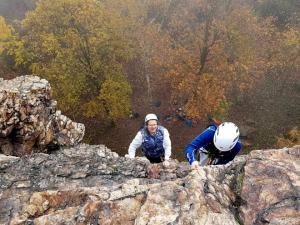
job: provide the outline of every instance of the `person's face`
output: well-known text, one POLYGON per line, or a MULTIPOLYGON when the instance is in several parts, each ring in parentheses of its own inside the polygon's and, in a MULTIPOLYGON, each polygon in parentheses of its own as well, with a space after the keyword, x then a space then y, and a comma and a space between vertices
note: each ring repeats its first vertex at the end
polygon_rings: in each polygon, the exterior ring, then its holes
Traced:
POLYGON ((150 134, 154 134, 156 132, 157 128, 157 121, 155 120, 149 120, 147 126, 147 128, 150 134))

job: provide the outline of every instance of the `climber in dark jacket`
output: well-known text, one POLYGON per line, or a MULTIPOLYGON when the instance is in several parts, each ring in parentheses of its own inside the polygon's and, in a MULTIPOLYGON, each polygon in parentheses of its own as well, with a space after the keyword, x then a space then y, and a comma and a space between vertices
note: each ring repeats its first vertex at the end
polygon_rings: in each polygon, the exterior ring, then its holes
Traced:
POLYGON ((137 134, 131 143, 128 150, 128 155, 130 158, 134 158, 137 149, 142 145, 142 149, 144 154, 148 160, 152 163, 157 163, 164 162, 165 166, 169 165, 168 161, 171 155, 171 142, 168 130, 162 126, 158 125, 158 117, 154 114, 148 114, 145 118, 145 126, 139 130, 137 134))
POLYGON ((233 160, 238 153, 241 149, 241 144, 239 138, 239 129, 234 123, 230 122, 224 122, 218 126, 214 124, 210 125, 189 144, 186 146, 185 151, 187 159, 193 169, 199 168, 200 166, 211 165, 216 165, 225 164, 233 160), (200 165, 196 158, 200 155, 200 165))

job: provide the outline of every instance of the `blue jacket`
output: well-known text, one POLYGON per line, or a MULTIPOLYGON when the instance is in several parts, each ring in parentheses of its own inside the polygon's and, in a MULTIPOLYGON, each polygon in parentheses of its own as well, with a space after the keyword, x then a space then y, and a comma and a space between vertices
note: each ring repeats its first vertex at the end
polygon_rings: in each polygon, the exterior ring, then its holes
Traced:
MULTIPOLYGON (((213 142, 213 138, 217 127, 216 125, 211 125, 206 129, 194 139, 191 143, 186 146, 185 151, 186 157, 190 164, 192 164, 192 162, 197 160, 196 156, 195 156, 197 152, 200 148, 204 148, 208 153, 212 151, 216 151, 216 148, 213 142)), ((231 150, 227 152, 222 152, 218 151, 217 150, 218 154, 217 158, 219 159, 216 164, 225 164, 229 162, 234 159, 234 157, 238 154, 241 149, 241 144, 239 139, 235 146, 231 150)))
POLYGON ((164 129, 162 126, 158 126, 157 131, 155 134, 156 135, 150 135, 148 131, 144 128, 141 129, 141 131, 143 139, 142 143, 143 151, 146 157, 149 158, 158 158, 164 156, 165 151, 164 150, 163 144, 164 138, 164 129))

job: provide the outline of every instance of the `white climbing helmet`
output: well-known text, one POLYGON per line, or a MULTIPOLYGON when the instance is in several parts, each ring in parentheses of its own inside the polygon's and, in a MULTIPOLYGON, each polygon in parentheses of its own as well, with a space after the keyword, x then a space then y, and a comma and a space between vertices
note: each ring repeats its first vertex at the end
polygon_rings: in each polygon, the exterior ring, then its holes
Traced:
POLYGON ((230 122, 225 122, 221 124, 220 124, 215 132, 213 141, 216 148, 220 150, 221 151, 228 151, 232 149, 238 141, 239 137, 239 130, 237 126, 234 123, 230 122))
POLYGON ((154 114, 147 114, 145 118, 145 123, 146 123, 150 120, 157 120, 158 122, 158 119, 156 115, 154 114))

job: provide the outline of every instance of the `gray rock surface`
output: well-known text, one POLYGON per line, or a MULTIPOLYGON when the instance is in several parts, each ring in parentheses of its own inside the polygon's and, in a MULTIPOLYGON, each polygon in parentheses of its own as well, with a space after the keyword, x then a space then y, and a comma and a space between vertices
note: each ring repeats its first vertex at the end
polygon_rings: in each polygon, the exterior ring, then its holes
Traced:
POLYGON ((204 167, 196 171, 191 171, 189 165, 172 161, 170 166, 166 168, 161 164, 151 164, 144 158, 128 159, 120 156, 103 146, 94 146, 81 144, 72 148, 63 148, 51 154, 37 153, 30 156, 16 157, 0 155, 0 224, 135 224, 139 225, 148 224, 158 225, 163 224, 209 224, 213 225, 224 224, 299 224, 300 220, 299 202, 300 194, 300 161, 300 145, 289 149, 271 150, 260 150, 254 151, 248 156, 239 156, 232 162, 226 165, 204 167))
POLYGON ((300 224, 300 146, 290 149, 262 151, 255 151, 251 152, 244 170, 245 170, 241 195, 241 199, 247 200, 246 204, 243 204, 240 209, 242 218, 245 224, 284 224, 295 225, 300 224))

